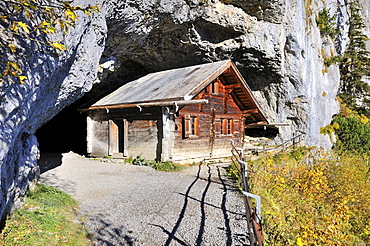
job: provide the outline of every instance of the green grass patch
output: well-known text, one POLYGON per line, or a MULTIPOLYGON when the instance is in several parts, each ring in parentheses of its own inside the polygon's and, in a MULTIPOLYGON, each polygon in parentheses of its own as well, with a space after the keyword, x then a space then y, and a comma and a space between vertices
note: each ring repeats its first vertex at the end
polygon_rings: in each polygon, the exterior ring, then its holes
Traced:
POLYGON ((69 195, 55 188, 39 184, 36 188, 28 193, 26 202, 21 209, 14 210, 7 220, 4 228, 0 235, 0 245, 91 245, 87 232, 80 223, 75 223, 76 216, 75 212, 79 204, 69 195))
POLYGON ((185 167, 175 163, 169 162, 158 162, 157 164, 156 162, 154 168, 159 171, 179 171, 184 169, 185 167))
POLYGON ((186 167, 176 163, 168 162, 170 161, 162 162, 150 161, 146 160, 140 156, 138 156, 134 159, 133 159, 131 163, 134 165, 144 166, 148 166, 153 168, 158 171, 167 171, 165 172, 179 171, 185 169, 186 167))

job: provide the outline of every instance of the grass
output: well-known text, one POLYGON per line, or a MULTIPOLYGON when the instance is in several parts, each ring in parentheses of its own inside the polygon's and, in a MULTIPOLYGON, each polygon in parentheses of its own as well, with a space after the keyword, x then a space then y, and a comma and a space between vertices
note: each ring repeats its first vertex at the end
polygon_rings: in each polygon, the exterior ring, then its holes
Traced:
POLYGON ((179 171, 184 169, 185 167, 175 163, 169 162, 159 162, 154 164, 156 165, 154 166, 155 170, 160 171, 179 171))
MULTIPOLYGON (((130 160, 132 162, 128 162, 134 165, 144 166, 148 166, 153 168, 158 171, 167 171, 165 172, 179 171, 185 169, 185 166, 183 166, 179 164, 170 162, 171 161, 162 162, 150 161, 146 160, 140 156, 138 156, 134 159, 130 160)), ((126 162, 128 161, 126 158, 126 162)))
POLYGON ((26 202, 21 209, 14 210, 7 220, 4 228, 0 235, 0 245, 91 245, 87 232, 80 223, 75 222, 76 216, 75 212, 78 206, 77 202, 67 194, 55 188, 39 184, 34 190, 29 192, 27 196, 26 202))

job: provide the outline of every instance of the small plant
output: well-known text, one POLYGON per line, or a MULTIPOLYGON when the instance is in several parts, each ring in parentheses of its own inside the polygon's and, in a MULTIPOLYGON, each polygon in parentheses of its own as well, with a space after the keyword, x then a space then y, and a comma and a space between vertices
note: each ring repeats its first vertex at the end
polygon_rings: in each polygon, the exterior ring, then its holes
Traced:
POLYGON ((112 156, 108 156, 107 155, 103 156, 105 159, 112 159, 112 156))
POLYGON ((146 160, 140 156, 137 156, 134 160, 133 158, 132 164, 135 165, 144 166, 148 166, 149 162, 149 161, 146 160))
POLYGON ((178 164, 167 161, 165 162, 159 162, 155 164, 154 168, 159 171, 179 171, 185 168, 185 167, 178 164))
POLYGON ((178 164, 167 161, 165 162, 160 162, 150 161, 146 160, 140 156, 137 156, 132 162, 133 165, 146 166, 152 167, 153 168, 158 171, 179 171, 185 168, 185 167, 178 164))
POLYGON ((125 161, 127 163, 133 164, 134 159, 133 159, 131 155, 130 157, 126 158, 125 161))

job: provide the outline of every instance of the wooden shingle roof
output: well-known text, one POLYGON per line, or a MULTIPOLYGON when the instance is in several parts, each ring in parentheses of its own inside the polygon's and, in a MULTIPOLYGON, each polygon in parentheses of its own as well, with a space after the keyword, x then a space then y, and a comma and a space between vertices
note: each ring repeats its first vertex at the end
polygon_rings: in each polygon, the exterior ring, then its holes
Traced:
POLYGON ((168 70, 149 74, 126 84, 110 94, 104 97, 85 110, 91 110, 105 108, 133 107, 145 104, 155 105, 155 103, 159 103, 175 101, 187 101, 191 100, 196 96, 207 86, 214 80, 219 77, 225 87, 231 90, 231 94, 239 107, 245 116, 255 122, 262 122, 267 123, 267 119, 254 97, 249 87, 231 60, 222 61, 181 68, 168 70))

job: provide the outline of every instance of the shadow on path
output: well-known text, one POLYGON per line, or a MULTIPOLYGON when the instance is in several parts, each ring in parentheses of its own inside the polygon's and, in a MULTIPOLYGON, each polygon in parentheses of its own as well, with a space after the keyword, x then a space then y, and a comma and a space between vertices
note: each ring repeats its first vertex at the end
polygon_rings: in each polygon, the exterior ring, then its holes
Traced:
MULTIPOLYGON (((196 178, 195 179, 190 185, 187 190, 185 194, 185 198, 183 206, 178 219, 174 227, 170 233, 169 232, 169 236, 164 245, 167 246, 169 246, 171 242, 175 237, 176 236, 174 236, 178 229, 184 217, 187 207, 189 199, 189 194, 191 190, 194 185, 198 180, 200 177, 201 165, 199 165, 199 166, 196 178)), ((185 243, 181 245, 188 245, 184 242, 182 243, 185 243)))
POLYGON ((233 242, 232 233, 230 225, 230 221, 229 214, 242 215, 242 214, 237 213, 227 210, 226 204, 227 200, 228 190, 230 190, 229 186, 222 177, 220 167, 216 165, 217 171, 217 183, 212 178, 211 166, 207 163, 207 178, 201 178, 200 176, 202 165, 199 165, 198 171, 196 177, 189 186, 186 191, 185 194, 181 193, 176 193, 184 196, 184 200, 182 208, 180 212, 177 220, 174 226, 171 231, 166 229, 163 225, 149 224, 162 229, 164 233, 166 233, 168 237, 166 241, 163 245, 167 246, 171 245, 171 241, 175 241, 181 245, 193 245, 199 246, 203 245, 205 231, 206 221, 206 206, 218 209, 222 211, 225 227, 226 239, 225 246, 231 246, 233 242), (180 238, 175 236, 182 222, 184 217, 187 210, 188 204, 190 199, 199 202, 200 206, 200 211, 201 215, 198 233, 196 240, 193 244, 191 244, 180 238), (222 185, 220 188, 222 189, 223 193, 221 200, 221 205, 217 206, 206 202, 206 197, 209 191, 211 183, 216 183, 222 185), (200 199, 198 199, 189 195, 191 190, 194 186, 198 180, 203 180, 207 181, 207 182, 200 199))
POLYGON ((209 187, 211 183, 211 170, 209 165, 207 165, 208 171, 208 175, 207 184, 202 196, 200 204, 201 214, 201 219, 198 236, 196 241, 196 245, 199 246, 201 245, 204 232, 205 222, 206 218, 205 209, 205 198, 207 194, 209 187))
POLYGON ((227 188, 224 180, 222 179, 219 167, 217 165, 217 168, 218 176, 223 186, 223 193, 221 207, 222 213, 223 211, 224 219, 225 223, 227 240, 226 242, 226 246, 231 246, 232 244, 232 235, 230 226, 230 222, 227 211, 226 206, 227 192, 227 188))
POLYGON ((133 246, 134 244, 134 237, 127 235, 133 232, 127 230, 124 226, 118 227, 114 227, 113 223, 110 223, 96 216, 96 217, 89 219, 95 224, 97 224, 96 228, 99 228, 90 233, 94 234, 93 235, 92 240, 93 240, 95 245, 116 246, 116 245, 129 246, 133 246))

